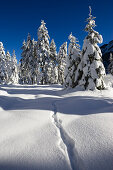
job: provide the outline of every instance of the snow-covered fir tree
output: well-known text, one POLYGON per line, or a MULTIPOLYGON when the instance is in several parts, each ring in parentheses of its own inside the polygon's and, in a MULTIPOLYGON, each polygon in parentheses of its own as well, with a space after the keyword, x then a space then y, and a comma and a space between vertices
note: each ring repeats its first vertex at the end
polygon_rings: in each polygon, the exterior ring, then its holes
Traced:
POLYGON ((7 84, 12 82, 12 65, 11 56, 8 50, 6 54, 6 58, 7 70, 7 78, 6 82, 7 84))
POLYGON ((58 84, 58 66, 57 64, 54 68, 54 84, 58 84))
POLYGON ((8 76, 7 69, 7 65, 5 51, 3 45, 2 41, 1 43, 0 41, 0 84, 8 83, 7 82, 8 76))
POLYGON ((76 42, 78 42, 76 38, 76 37, 73 36, 72 33, 71 33, 68 38, 69 38, 70 42, 68 49, 68 54, 66 59, 66 63, 65 76, 65 87, 73 87, 71 88, 75 87, 75 75, 78 65, 80 62, 81 58, 80 58, 81 56, 80 51, 80 47, 78 43, 76 42))
POLYGON ((26 40, 24 40, 22 48, 22 59, 20 61, 21 65, 20 63, 20 70, 21 70, 19 74, 20 76, 20 83, 25 84, 36 84, 37 82, 38 69, 37 56, 37 51, 36 53, 37 47, 37 43, 34 39, 32 40, 31 41, 31 37, 29 33, 27 37, 27 42, 24 41, 26 40))
POLYGON ((110 63, 108 67, 108 73, 109 73, 113 75, 113 54, 111 52, 110 54, 110 63))
POLYGON ((8 50, 6 53, 6 60, 10 62, 11 60, 11 56, 8 50))
POLYGON ((36 48, 37 43, 33 38, 32 43, 30 51, 31 49, 30 53, 29 60, 29 72, 30 80, 30 84, 37 84, 38 69, 37 57, 36 48))
POLYGON ((103 79, 105 74, 105 70, 104 66, 102 62, 102 54, 100 49, 98 45, 96 44, 101 43, 102 43, 103 39, 101 35, 93 29, 96 25, 95 24, 95 17, 92 16, 91 11, 91 7, 89 7, 90 10, 89 17, 87 20, 88 23, 87 24, 85 28, 85 31, 89 32, 84 41, 82 52, 82 56, 81 61, 77 69, 76 76, 75 74, 76 86, 77 84, 87 89, 92 90, 96 89, 101 90, 101 89, 105 89, 105 84, 103 79))
POLYGON ((52 39, 50 45, 50 58, 54 63, 54 65, 56 65, 57 55, 56 49, 56 45, 54 41, 54 39, 52 39))
POLYGON ((23 45, 21 49, 22 49, 22 52, 21 57, 22 57, 19 63, 19 83, 22 84, 26 83, 27 81, 27 70, 26 65, 27 67, 27 60, 26 62, 27 58, 26 54, 27 48, 26 43, 24 39, 23 44, 23 45))
POLYGON ((58 68, 58 83, 63 85, 64 83, 64 74, 66 65, 67 51, 67 42, 66 42, 62 44, 59 50, 58 57, 57 56, 58 68))
POLYGON ((18 82, 19 84, 23 84, 22 80, 21 69, 21 61, 19 59, 18 70, 18 75, 19 79, 18 82))
POLYGON ((27 84, 33 84, 32 73, 32 71, 33 67, 32 69, 33 63, 33 52, 32 54, 33 50, 32 52, 33 48, 32 47, 33 45, 30 34, 28 32, 27 41, 25 47, 25 51, 24 55, 25 53, 24 59, 24 63, 23 61, 24 65, 24 75, 25 75, 24 79, 24 83, 27 84))
POLYGON ((49 83, 48 79, 49 75, 48 76, 49 72, 48 71, 50 67, 49 65, 50 61, 50 51, 49 40, 50 38, 48 34, 48 31, 45 25, 45 23, 42 19, 41 24, 41 25, 38 29, 38 41, 37 48, 38 46, 37 52, 39 60, 41 73, 41 78, 40 82, 43 86, 43 84, 47 84, 49 83))
POLYGON ((12 84, 17 84, 18 82, 18 68, 16 56, 15 54, 15 50, 13 50, 12 59, 12 73, 11 77, 12 81, 12 84))
POLYGON ((53 38, 50 44, 50 56, 49 65, 47 73, 48 77, 48 83, 51 84, 56 84, 58 81, 58 73, 56 65, 57 61, 57 57, 56 46, 54 41, 53 38))

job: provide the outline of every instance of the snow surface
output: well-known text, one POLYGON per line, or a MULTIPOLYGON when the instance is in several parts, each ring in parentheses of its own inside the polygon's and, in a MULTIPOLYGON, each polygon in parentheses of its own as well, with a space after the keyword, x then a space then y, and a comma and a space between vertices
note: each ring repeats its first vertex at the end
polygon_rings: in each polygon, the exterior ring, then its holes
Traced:
POLYGON ((46 85, 35 86, 9 85, 8 86, 2 85, 0 88, 0 170, 70 170, 113 170, 113 89, 111 88, 101 91, 78 91, 74 89, 63 90, 61 85, 54 85, 50 86, 46 85))

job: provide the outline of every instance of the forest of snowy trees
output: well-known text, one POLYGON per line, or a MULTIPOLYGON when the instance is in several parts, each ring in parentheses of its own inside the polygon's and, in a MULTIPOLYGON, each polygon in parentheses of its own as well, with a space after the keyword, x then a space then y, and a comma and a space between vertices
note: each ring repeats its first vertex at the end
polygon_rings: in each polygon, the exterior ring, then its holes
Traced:
POLYGON ((18 82, 18 68, 17 61, 15 53, 15 51, 13 51, 12 57, 9 52, 8 50, 6 54, 5 55, 5 51, 3 45, 3 44, 4 43, 0 42, 0 84, 10 84, 8 83, 17 84, 18 82))
POLYGON ((53 38, 51 41, 52 42, 49 42, 50 38, 48 32, 48 31, 45 25, 45 23, 42 19, 41 24, 41 25, 38 29, 37 36, 38 34, 38 41, 32 40, 30 34, 28 34, 26 43, 25 41, 23 42, 22 51, 22 57, 20 61, 19 72, 19 83, 24 84, 42 84, 40 85, 49 84, 54 84, 58 83, 63 84, 64 82, 64 71, 66 62, 67 48, 67 43, 65 43, 61 46, 58 54, 57 55, 56 46, 53 38))
MULTIPOLYGON (((65 88, 73 88, 77 86, 81 86, 82 88, 91 90, 98 89, 98 90, 105 89, 104 77, 106 73, 105 74, 105 69, 102 60, 102 54, 100 49, 97 43, 101 44, 103 40, 101 35, 94 30, 95 24, 95 17, 92 16, 91 11, 91 7, 89 7, 90 12, 89 13, 89 18, 87 18, 87 22, 85 30, 89 34, 85 37, 82 50, 80 50, 80 46, 76 37, 73 36, 72 33, 68 36, 70 42, 67 48, 67 42, 64 42, 59 49, 59 52, 57 53, 54 39, 52 39, 50 43, 50 39, 46 25, 43 19, 37 33, 38 40, 31 39, 30 33, 27 37, 27 40, 23 42, 22 49, 21 59, 18 65, 16 57, 14 50, 12 56, 11 56, 9 52, 5 53, 2 41, 0 44, 0 84, 11 84, 9 83, 16 84, 18 83, 23 84, 31 84, 29 85, 38 84, 44 85, 49 84, 59 84, 64 85, 65 88)), ((110 59, 111 62, 108 69, 109 73, 113 74, 113 59, 111 55, 110 59)))

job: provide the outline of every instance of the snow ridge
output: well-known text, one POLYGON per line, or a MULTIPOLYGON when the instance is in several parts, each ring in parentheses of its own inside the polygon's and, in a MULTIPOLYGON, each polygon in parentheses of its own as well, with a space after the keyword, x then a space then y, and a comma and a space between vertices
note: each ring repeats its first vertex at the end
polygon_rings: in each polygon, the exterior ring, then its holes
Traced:
POLYGON ((78 155, 75 149, 75 143, 73 139, 69 136, 62 126, 62 122, 59 118, 58 120, 57 113, 57 108, 55 102, 52 103, 53 107, 54 114, 52 115, 52 119, 54 124, 56 127, 57 128, 60 140, 59 143, 60 147, 63 151, 64 152, 66 157, 67 157, 68 162, 71 168, 71 170, 78 170, 77 161, 78 163, 77 159, 78 158, 77 154, 78 155))

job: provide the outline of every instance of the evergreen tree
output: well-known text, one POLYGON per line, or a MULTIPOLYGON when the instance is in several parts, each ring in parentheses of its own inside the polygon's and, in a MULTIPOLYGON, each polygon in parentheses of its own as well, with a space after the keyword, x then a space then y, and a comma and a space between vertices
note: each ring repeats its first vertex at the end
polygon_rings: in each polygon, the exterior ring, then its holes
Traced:
POLYGON ((23 50, 21 55, 22 57, 22 59, 20 61, 20 69, 21 71, 19 75, 20 75, 20 82, 23 84, 36 84, 37 82, 38 69, 37 56, 37 43, 34 39, 32 40, 31 41, 31 37, 29 33, 27 37, 27 42, 25 42, 25 39, 23 43, 22 50, 23 50))
POLYGON ((110 63, 108 67, 108 73, 109 73, 113 75, 113 54, 111 52, 110 54, 110 63))
POLYGON ((50 53, 49 40, 50 38, 48 34, 48 31, 45 25, 45 23, 42 19, 41 24, 41 25, 38 29, 38 47, 37 51, 40 65, 41 73, 41 80, 40 80, 42 85, 44 84, 48 84, 48 71, 50 59, 50 53))
POLYGON ((67 42, 64 42, 66 43, 62 43, 64 44, 60 46, 62 47, 60 47, 57 60, 58 64, 58 83, 62 84, 63 86, 64 82, 64 73, 66 64, 67 52, 67 42))
POLYGON ((27 48, 25 40, 23 41, 23 45, 21 49, 22 49, 22 52, 21 57, 22 57, 20 61, 20 66, 19 79, 20 84, 22 84, 26 83, 26 75, 27 77, 26 72, 27 72, 26 63, 26 53, 27 49, 26 51, 27 48))
POLYGON ((4 43, 0 42, 0 84, 2 84, 6 83, 8 78, 7 69, 6 57, 4 49, 3 44, 4 43))
POLYGON ((12 77, 11 75, 12 79, 12 83, 14 84, 17 84, 18 82, 18 68, 17 61, 15 53, 15 50, 13 50, 12 59, 12 77))
POLYGON ((56 65, 57 54, 56 50, 56 46, 54 41, 53 38, 50 44, 50 58, 49 65, 47 73, 48 77, 48 83, 51 84, 55 84, 58 82, 58 78, 57 80, 58 76, 57 73, 58 75, 58 73, 56 65))
POLYGON ((56 50, 56 46, 54 40, 55 39, 52 39, 50 45, 50 58, 53 62, 54 65, 56 65, 57 54, 56 50))
POLYGON ((103 40, 101 35, 93 29, 96 25, 95 24, 95 17, 92 16, 91 11, 91 7, 89 7, 90 10, 89 17, 87 20, 88 24, 86 26, 85 31, 89 32, 84 41, 82 52, 82 56, 81 61, 77 69, 76 76, 75 74, 76 86, 77 84, 81 86, 82 86, 86 89, 88 89, 92 90, 96 89, 100 90, 105 88, 105 84, 103 78, 105 74, 105 70, 104 66, 102 62, 102 54, 100 49, 97 43, 102 43, 103 40))
POLYGON ((80 48, 79 44, 76 43, 78 42, 76 38, 76 37, 73 36, 72 33, 71 33, 68 38, 69 38, 70 42, 68 49, 68 53, 66 61, 65 77, 65 87, 73 87, 71 88, 75 87, 75 75, 78 65, 79 64, 81 59, 80 58, 80 48))
POLYGON ((28 65, 29 69, 29 74, 30 80, 30 84, 37 84, 37 80, 38 70, 37 55, 36 50, 37 45, 36 47, 37 43, 33 38, 30 49, 29 62, 28 63, 29 67, 28 65))
POLYGON ((31 69, 32 66, 31 65, 33 61, 31 60, 33 59, 32 56, 32 42, 30 34, 28 33, 26 45, 25 52, 25 54, 24 59, 25 57, 24 62, 24 76, 25 74, 24 83, 27 84, 33 84, 33 81, 31 75, 32 77, 31 72, 32 67, 31 69))
POLYGON ((58 84, 58 66, 56 65, 54 69, 54 84, 58 84))
POLYGON ((18 68, 18 75, 19 79, 18 82, 19 84, 23 84, 22 79, 22 74, 21 65, 21 61, 19 61, 18 68))
POLYGON ((6 82, 7 84, 12 82, 11 75, 12 77, 12 67, 11 56, 8 50, 6 54, 6 58, 7 72, 7 78, 6 82))

